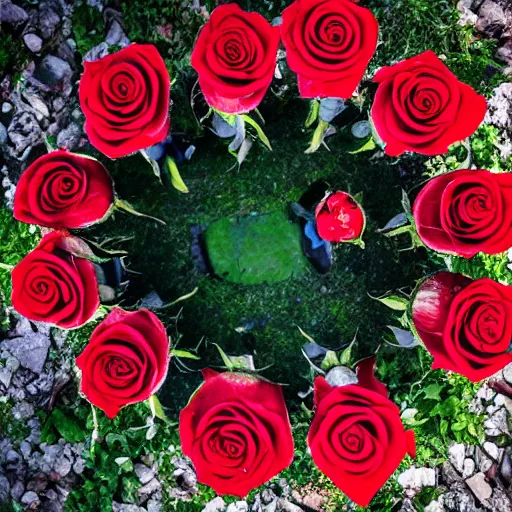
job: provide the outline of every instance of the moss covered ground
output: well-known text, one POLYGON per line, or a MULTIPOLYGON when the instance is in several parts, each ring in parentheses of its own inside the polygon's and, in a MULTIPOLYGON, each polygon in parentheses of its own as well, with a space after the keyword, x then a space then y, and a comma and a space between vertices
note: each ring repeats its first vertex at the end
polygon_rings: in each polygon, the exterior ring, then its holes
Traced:
MULTIPOLYGON (((260 110, 266 122, 264 129, 273 146, 272 153, 256 143, 240 169, 236 168, 225 143, 196 124, 188 98, 196 77, 185 63, 199 22, 196 18, 180 26, 182 47, 159 37, 154 28, 182 14, 176 3, 159 0, 125 2, 125 23, 133 41, 156 43, 167 60, 174 79, 172 115, 173 132, 185 131, 197 149, 191 161, 179 169, 191 193, 183 194, 157 181, 145 159, 137 155, 112 162, 86 147, 87 152, 99 158, 112 173, 118 195, 139 210, 164 220, 167 226, 121 213, 82 234, 86 238, 126 252, 131 284, 121 304, 129 308, 153 289, 168 303, 198 287, 198 293, 180 304, 159 311, 160 318, 175 332, 174 341, 180 349, 197 350, 200 361, 183 360, 190 371, 175 363, 159 396, 172 422, 201 379, 198 368, 223 364, 213 342, 231 354, 253 354, 258 368, 268 367, 261 373, 272 381, 283 383, 297 440, 295 463, 284 474, 300 488, 312 483, 329 497, 330 510, 346 510, 345 498, 315 470, 306 452, 305 439, 309 418, 310 398, 301 401, 296 393, 307 390, 313 380, 310 368, 300 349, 304 341, 298 326, 325 347, 345 347, 356 336, 354 360, 379 352, 377 375, 389 386, 390 395, 398 404, 418 408, 420 418, 430 418, 416 427, 420 464, 435 465, 446 456, 446 448, 451 439, 477 443, 482 427, 467 411, 467 401, 476 388, 466 380, 436 372, 427 375, 431 360, 422 349, 396 350, 383 341, 393 336, 386 325, 398 325, 398 316, 373 298, 392 290, 410 291, 416 280, 443 263, 428 257, 424 250, 398 251, 405 246, 385 237, 377 230, 402 209, 402 188, 414 195, 415 187, 425 179, 426 159, 415 155, 392 159, 370 152, 347 154, 348 135, 342 131, 328 140, 330 151, 322 147, 316 154, 304 155, 312 132, 303 128, 309 105, 292 91, 280 98, 269 93, 260 110), (334 189, 363 194, 362 203, 368 218, 364 250, 350 244, 335 248, 335 264, 326 276, 311 270, 301 277, 274 284, 247 286, 233 284, 199 273, 191 257, 192 228, 226 216, 285 211, 312 185, 321 180, 334 189), (439 386, 438 401, 424 394, 416 384, 424 377, 424 384, 439 386), (464 424, 453 429, 455 415, 464 424), (437 405, 449 402, 445 409, 437 405)), ((373 0, 361 3, 372 8, 379 19, 381 30, 379 49, 368 71, 430 49, 445 55, 452 70, 486 96, 501 79, 498 63, 493 60, 494 43, 473 37, 472 30, 457 26, 458 14, 450 0, 373 0)), ((73 496, 69 510, 107 510, 109 496, 129 499, 132 482, 112 461, 112 455, 99 449, 90 454, 90 467, 84 487, 73 496)), ((36 242, 37 232, 14 221, 6 208, 0 210, 0 262, 14 265, 36 242)), ((176 428, 165 426, 149 444, 144 437, 129 436, 128 443, 131 458, 146 450, 163 451, 171 444, 179 451, 176 428)), ((142 422, 147 413, 144 404, 122 412, 113 424, 100 417, 101 434, 126 432, 127 426, 142 422)), ((396 479, 391 479, 369 509, 387 511, 401 500, 396 479)), ((85 400, 75 398, 62 408, 85 428, 91 425, 90 409, 85 400), (80 405, 72 411, 70 404, 80 405)), ((241 3, 270 19, 279 14, 284 1, 248 0, 241 3)), ((204 487, 191 505, 168 503, 168 510, 198 510, 213 494, 204 487)), ((87 342, 91 326, 70 333, 69 340, 78 354, 87 342)), ((361 111, 355 115, 365 120, 373 88, 366 83, 361 98, 361 111)), ((492 139, 484 129, 474 136, 488 153, 493 150, 492 139)), ((3 300, 8 301, 9 281, 6 273, 0 275, 3 300)), ((87 29, 78 44, 88 46, 87 29)), ((419 496, 427 503, 431 496, 419 496)))

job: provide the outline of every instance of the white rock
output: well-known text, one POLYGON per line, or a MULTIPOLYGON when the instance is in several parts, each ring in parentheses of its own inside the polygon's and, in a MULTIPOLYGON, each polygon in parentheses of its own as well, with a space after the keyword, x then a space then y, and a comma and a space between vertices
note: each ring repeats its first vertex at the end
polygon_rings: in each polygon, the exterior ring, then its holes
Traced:
POLYGON ((247 502, 243 501, 237 501, 235 502, 230 504, 227 508, 226 512, 248 512, 249 508, 247 502))
POLYGON ((226 505, 223 499, 219 496, 206 504, 202 512, 224 512, 226 509, 226 505))
POLYGON ((37 53, 41 50, 43 42, 43 41, 40 37, 35 34, 31 33, 27 34, 25 34, 24 39, 23 37, 25 43, 29 50, 33 52, 33 53, 37 53))
POLYGON ((436 486, 436 474, 435 469, 422 467, 418 468, 413 466, 402 473, 398 477, 398 483, 404 488, 420 489, 426 486, 436 486))
POLYGON ((464 461, 465 457, 465 448, 464 444, 459 443, 459 444, 455 443, 450 446, 448 451, 449 455, 449 459, 450 461, 458 472, 461 473, 463 472, 464 461))
POLYGON ((512 363, 509 363, 503 370, 503 376, 506 381, 510 384, 512 384, 512 363))
POLYGON ((499 449, 497 445, 491 442, 487 441, 483 443, 483 448, 485 451, 489 456, 490 457, 496 461, 499 461, 499 449))
POLYGON ((9 102, 4 102, 2 105, 2 113, 9 113, 13 108, 12 104, 8 103, 9 102))
POLYGON ((474 460, 470 458, 466 458, 464 461, 462 477, 466 478, 470 477, 474 472, 475 470, 475 464, 474 460))

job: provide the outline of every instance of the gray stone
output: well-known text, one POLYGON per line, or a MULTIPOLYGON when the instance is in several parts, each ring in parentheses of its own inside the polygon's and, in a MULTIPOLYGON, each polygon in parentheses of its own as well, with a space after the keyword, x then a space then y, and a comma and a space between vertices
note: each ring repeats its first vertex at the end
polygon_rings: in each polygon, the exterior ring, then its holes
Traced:
POLYGON ((23 112, 17 112, 13 117, 8 128, 8 134, 9 138, 15 147, 15 152, 19 155, 24 153, 26 149, 31 147, 42 141, 42 136, 41 129, 34 114, 21 111, 23 112))
POLYGON ((155 309, 159 309, 163 307, 164 303, 155 290, 149 293, 142 299, 140 307, 142 308, 155 309))
POLYGON ((42 372, 48 353, 50 346, 50 340, 47 335, 36 332, 24 332, 23 337, 6 340, 0 344, 1 347, 9 352, 20 362, 21 366, 28 369, 37 374, 42 372))
POLYGON ((39 53, 42 47, 43 41, 40 37, 35 34, 31 33, 27 34, 25 34, 23 38, 26 45, 28 49, 34 53, 39 53))
POLYGON ((46 55, 37 68, 36 73, 37 79, 41 81, 43 84, 51 86, 60 86, 70 81, 73 73, 69 63, 59 57, 52 55, 46 55))
POLYGON ((4 144, 7 141, 8 135, 6 127, 1 123, 0 124, 0 144, 4 144))
POLYGON ((25 491, 25 489, 24 484, 20 481, 18 481, 12 486, 11 491, 11 495, 12 499, 16 501, 20 501, 25 491))
POLYGON ((495 461, 499 462, 500 458, 500 450, 497 445, 489 441, 487 441, 483 443, 483 448, 486 453, 489 457, 495 461))
POLYGON ((28 442, 24 440, 20 445, 19 449, 22 455, 25 459, 29 459, 27 458, 30 457, 32 450, 31 444, 28 442))
POLYGON ((485 432, 487 436, 496 437, 508 432, 508 417, 507 413, 506 408, 500 408, 490 417, 484 421, 485 432))
POLYGON ((2 113, 9 113, 13 108, 12 104, 8 102, 4 102, 2 105, 2 113))
POLYGON ((237 501, 235 502, 230 504, 227 508, 226 512, 248 512, 249 508, 248 503, 244 501, 237 501))
POLYGON ((49 8, 44 9, 40 10, 39 21, 39 27, 42 35, 44 39, 48 39, 52 37, 55 33, 60 21, 60 17, 53 9, 49 8))
POLYGON ((79 146, 82 133, 79 125, 75 122, 71 122, 68 126, 57 135, 57 146, 63 149, 67 149, 71 151, 77 149, 79 146))
POLYGON ((20 25, 28 20, 28 15, 26 11, 20 7, 14 4, 9 0, 3 0, 0 4, 0 22, 16 26, 20 25))
POLYGON ((152 494, 161 489, 161 485, 160 481, 156 478, 154 478, 138 489, 138 493, 140 497, 146 496, 146 497, 152 494))
POLYGON ((105 42, 103 42, 98 45, 94 47, 85 54, 82 61, 94 61, 104 57, 109 54, 109 45, 105 42))
POLYGON ((202 512, 225 512, 226 508, 226 505, 222 497, 218 496, 211 501, 206 504, 202 512))
POLYGON ((33 404, 26 402, 23 401, 15 403, 11 411, 12 416, 18 421, 25 420, 31 417, 35 414, 35 410, 33 404))
POLYGON ((0 504, 2 503, 6 503, 9 501, 10 497, 10 493, 11 489, 9 481, 6 476, 4 476, 1 472, 0 474, 0 504))
POLYGON ((425 507, 424 512, 445 512, 445 509, 443 505, 439 501, 435 500, 425 507))
POLYGON ((146 506, 147 512, 161 512, 162 510, 162 505, 161 501, 160 501, 152 499, 147 502, 146 506))
POLYGON ((464 485, 463 483, 460 483, 439 498, 439 502, 442 504, 443 508, 446 512, 480 512, 483 510, 476 506, 474 498, 464 485))
POLYGON ((83 473, 85 469, 85 460, 81 458, 80 458, 76 460, 73 465, 73 469, 74 473, 79 475, 83 473))
POLYGON ((137 476, 141 484, 145 484, 152 480, 155 476, 155 475, 152 469, 147 466, 139 463, 134 465, 134 469, 137 476))
POLYGON ((512 386, 512 363, 509 363, 502 371, 503 377, 507 383, 511 384, 512 386))
POLYGON ((352 370, 347 367, 343 366, 337 366, 328 371, 326 378, 326 382, 332 386, 343 386, 351 384, 357 384, 358 380, 356 374, 352 370))
POLYGON ((126 35, 120 23, 115 19, 111 24, 107 34, 105 38, 106 43, 110 45, 121 46, 119 47, 124 47, 130 44, 130 41, 126 35))
POLYGON ((10 384, 12 376, 12 371, 7 368, 0 368, 0 384, 1 384, 6 388, 8 388, 10 384))
POLYGON ((461 477, 454 467, 450 462, 447 461, 442 464, 442 474, 444 482, 448 485, 450 485, 456 482, 461 481, 461 477))
MULTIPOLYGON (((280 512, 303 512, 302 508, 298 506, 283 498, 279 498, 277 502, 277 508, 276 510, 280 512)), ((229 508, 228 511, 229 512, 229 508)))
POLYGON ((21 503, 27 507, 34 508, 35 508, 40 505, 38 504, 40 503, 38 495, 33 491, 28 491, 23 495, 21 499, 21 503))
POLYGON ((71 471, 73 465, 73 461, 67 457, 63 456, 62 457, 56 458, 53 467, 54 471, 59 474, 62 478, 68 475, 71 471))
POLYGON ((123 504, 115 502, 112 502, 112 512, 147 512, 144 508, 134 504, 123 504))
POLYGON ((507 18, 503 9, 499 4, 491 0, 485 0, 481 6, 478 13, 478 18, 476 24, 477 29, 491 37, 500 37, 507 23, 507 18))
POLYGON ((480 472, 470 478, 466 480, 466 484, 473 493, 478 500, 483 503, 491 497, 492 493, 492 489, 488 482, 486 481, 484 473, 480 472))
POLYGON ((462 474, 463 478, 467 478, 471 476, 474 473, 475 469, 475 464, 474 460, 470 458, 466 458, 464 461, 463 470, 462 474))
POLYGON ((448 449, 449 459, 452 464, 459 473, 462 473, 465 456, 465 446, 462 444, 452 443, 448 449))
POLYGON ((398 476, 398 482, 403 488, 420 489, 426 486, 436 486, 436 470, 432 468, 420 467, 419 469, 413 466, 402 473, 398 476))

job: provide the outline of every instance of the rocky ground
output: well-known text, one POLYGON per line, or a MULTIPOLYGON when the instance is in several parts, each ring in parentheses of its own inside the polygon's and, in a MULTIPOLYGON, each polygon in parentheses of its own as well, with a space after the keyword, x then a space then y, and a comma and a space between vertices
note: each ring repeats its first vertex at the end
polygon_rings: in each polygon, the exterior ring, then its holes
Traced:
MULTIPOLYGON (((18 318, 16 327, 0 344, 0 401, 12 398, 15 403, 6 422, 12 426, 0 436, 0 504, 13 499, 29 510, 61 511, 67 495, 79 482, 86 463, 82 456, 83 444, 66 442, 63 438, 51 445, 41 441, 42 426, 37 413, 40 408, 52 409, 56 399, 74 379, 71 353, 67 351, 62 332, 18 318)), ((75 4, 64 0, 45 0, 33 2, 27 10, 5 0, 0 2, 0 24, 7 25, 23 40, 32 57, 21 72, 22 81, 8 75, 0 79, 0 146, 3 155, 2 182, 6 203, 11 206, 15 184, 29 157, 44 152, 46 143, 76 151, 86 143, 77 95, 77 85, 81 60, 72 31, 72 15, 75 4)), ((402 511, 413 511, 412 499, 425 486, 437 486, 444 493, 426 508, 426 512, 473 512, 487 510, 512 511, 509 487, 512 482, 512 451, 498 446, 511 435, 509 427, 512 410, 512 365, 482 387, 472 403, 475 412, 486 415, 486 439, 481 446, 451 445, 450 459, 440 468, 411 468, 398 477, 406 496, 402 511)), ((174 499, 186 500, 198 492, 196 477, 188 461, 178 457, 173 458, 175 486, 164 489, 159 477, 159 457, 147 455, 134 463, 134 470, 140 482, 138 505, 114 503, 113 512, 156 512, 160 510, 164 492, 174 499)), ((283 479, 256 495, 252 503, 241 501, 227 505, 219 496, 205 506, 204 512, 296 512, 323 511, 323 497, 312 492, 296 493, 283 479)), ((510 0, 460 0, 457 5, 462 14, 461 22, 474 24, 485 35, 499 40, 499 54, 506 66, 505 72, 512 72, 512 5, 510 0)), ((512 154, 512 83, 506 83, 496 89, 490 101, 486 122, 500 129, 499 149, 504 160, 512 154)), ((107 54, 110 46, 122 47, 130 43, 123 29, 120 13, 94 0, 87 1, 102 13, 105 24, 105 40, 82 57, 86 60, 93 60, 107 54)))

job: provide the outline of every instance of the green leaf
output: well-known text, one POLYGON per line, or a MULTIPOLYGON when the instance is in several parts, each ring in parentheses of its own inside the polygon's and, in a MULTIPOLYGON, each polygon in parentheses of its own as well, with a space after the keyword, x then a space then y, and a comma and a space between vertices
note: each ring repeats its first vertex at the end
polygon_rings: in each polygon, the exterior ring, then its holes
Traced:
POLYGON ((273 150, 272 149, 270 142, 260 126, 257 122, 247 115, 245 113, 243 116, 242 114, 242 119, 248 124, 254 128, 259 138, 269 150, 273 150))
POLYGON ((159 180, 162 184, 160 168, 158 162, 149 157, 145 150, 141 150, 140 152, 142 155, 151 166, 154 174, 159 180))
POLYGON ((189 190, 185 184, 180 174, 177 166, 175 162, 172 158, 168 156, 165 161, 165 166, 170 175, 172 185, 179 191, 183 193, 189 193, 189 190))
POLYGON ((440 423, 440 434, 444 436, 447 433, 449 424, 448 425, 448 421, 446 419, 442 419, 440 423))
POLYGON ((332 351, 333 350, 328 350, 324 358, 321 363, 321 368, 326 371, 341 364, 337 356, 336 352, 332 351))
POLYGON ((171 349, 170 354, 173 356, 181 358, 186 358, 196 360, 200 360, 200 357, 188 351, 176 349, 171 349))
POLYGON ((469 423, 467 427, 469 434, 476 438, 478 438, 478 433, 474 424, 473 423, 469 423))
POLYGON ((136 216, 141 217, 152 219, 161 224, 166 225, 164 221, 155 217, 142 213, 134 209, 132 205, 126 201, 116 198, 115 203, 116 208, 127 212, 136 216))
POLYGON ((304 153, 309 154, 317 151, 322 143, 325 135, 330 126, 327 122, 320 119, 314 133, 309 147, 304 153))
POLYGON ((464 419, 460 421, 452 424, 451 426, 451 430, 455 432, 458 432, 463 430, 467 427, 467 423, 464 419))
POLYGON ((309 111, 308 116, 305 122, 305 127, 308 128, 317 120, 320 108, 320 102, 314 99, 310 101, 310 107, 309 111))
POLYGON ((127 439, 125 435, 113 433, 106 434, 105 440, 109 448, 114 449, 116 446, 118 443, 123 451, 129 452, 129 448, 127 439))
POLYGON ((149 405, 152 412, 153 416, 158 418, 171 426, 172 423, 167 416, 157 396, 153 394, 148 400, 149 405))
POLYGON ((342 352, 339 359, 340 359, 340 365, 349 365, 352 355, 352 349, 356 341, 357 337, 357 332, 352 341, 342 352))
POLYGON ((390 308, 397 311, 406 311, 409 304, 409 300, 398 296, 387 296, 389 297, 375 298, 375 299, 390 308))
POLYGON ((425 399, 430 399, 438 401, 442 401, 441 400, 440 394, 443 389, 443 387, 437 384, 432 384, 428 386, 423 390, 425 399))
POLYGON ((87 431, 83 429, 75 418, 68 416, 62 411, 59 409, 54 409, 51 415, 51 417, 53 424, 63 439, 68 442, 73 443, 77 443, 83 441, 87 436, 87 431))
POLYGON ((370 137, 362 146, 357 149, 352 151, 348 151, 349 154, 355 154, 375 149, 376 147, 374 139, 370 137))

